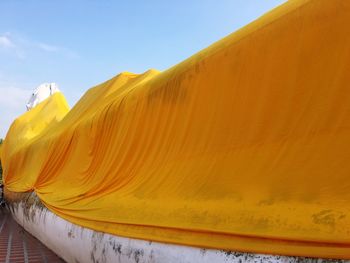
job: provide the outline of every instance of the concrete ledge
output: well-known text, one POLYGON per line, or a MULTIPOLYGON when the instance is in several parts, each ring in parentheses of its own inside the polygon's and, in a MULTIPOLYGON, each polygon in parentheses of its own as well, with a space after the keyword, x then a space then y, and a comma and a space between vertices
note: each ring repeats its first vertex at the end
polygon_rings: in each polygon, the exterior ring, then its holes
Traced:
POLYGON ((38 197, 33 193, 27 193, 21 195, 20 201, 17 197, 15 202, 11 202, 9 206, 15 220, 34 236, 67 262, 76 263, 98 263, 118 262, 125 263, 158 263, 190 262, 211 263, 215 262, 219 263, 242 262, 275 262, 279 263, 294 262, 315 262, 319 263, 334 262, 350 262, 343 260, 315 259, 298 257, 276 256, 208 249, 203 249, 192 247, 175 245, 121 237, 91 230, 71 223, 57 216, 42 205, 38 197))

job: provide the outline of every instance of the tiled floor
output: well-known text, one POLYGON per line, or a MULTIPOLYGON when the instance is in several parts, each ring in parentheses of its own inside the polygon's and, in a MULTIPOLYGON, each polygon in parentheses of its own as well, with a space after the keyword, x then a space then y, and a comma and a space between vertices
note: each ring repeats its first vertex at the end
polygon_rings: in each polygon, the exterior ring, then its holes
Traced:
POLYGON ((46 247, 39 241, 27 232, 20 226, 16 223, 9 213, 3 212, 5 211, 0 211, 0 263, 37 263, 41 262, 54 263, 63 263, 64 261, 46 247))

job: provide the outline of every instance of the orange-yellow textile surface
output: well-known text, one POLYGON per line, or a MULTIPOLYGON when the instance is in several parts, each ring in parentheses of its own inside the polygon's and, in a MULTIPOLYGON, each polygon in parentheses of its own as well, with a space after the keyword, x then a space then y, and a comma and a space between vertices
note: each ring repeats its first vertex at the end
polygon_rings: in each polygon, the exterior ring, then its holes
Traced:
POLYGON ((6 188, 16 192, 34 190, 49 209, 69 221, 90 228, 123 236, 220 249, 324 257, 350 258, 350 0, 302 0, 288 2, 254 22, 177 65, 161 73, 152 69, 141 75, 124 73, 88 91, 70 112, 62 95, 57 93, 17 119, 8 132, 2 151, 6 188))

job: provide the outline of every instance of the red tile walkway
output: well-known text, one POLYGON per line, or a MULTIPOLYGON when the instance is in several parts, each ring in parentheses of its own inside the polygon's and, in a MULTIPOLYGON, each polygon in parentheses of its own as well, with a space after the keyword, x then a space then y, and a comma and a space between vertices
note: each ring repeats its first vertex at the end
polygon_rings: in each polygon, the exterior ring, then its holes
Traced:
POLYGON ((63 263, 64 261, 46 247, 39 241, 27 232, 20 226, 16 223, 10 214, 0 210, 0 263, 37 263, 41 262, 54 263, 63 263))

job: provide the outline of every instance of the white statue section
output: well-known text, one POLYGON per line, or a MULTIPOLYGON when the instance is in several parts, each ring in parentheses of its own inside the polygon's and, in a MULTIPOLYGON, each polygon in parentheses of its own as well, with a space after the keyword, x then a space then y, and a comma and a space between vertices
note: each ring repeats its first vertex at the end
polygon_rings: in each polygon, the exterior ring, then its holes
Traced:
POLYGON ((28 111, 30 110, 50 96, 57 92, 61 92, 60 91, 57 84, 55 83, 44 83, 40 85, 35 89, 34 90, 27 104, 26 105, 28 111))

